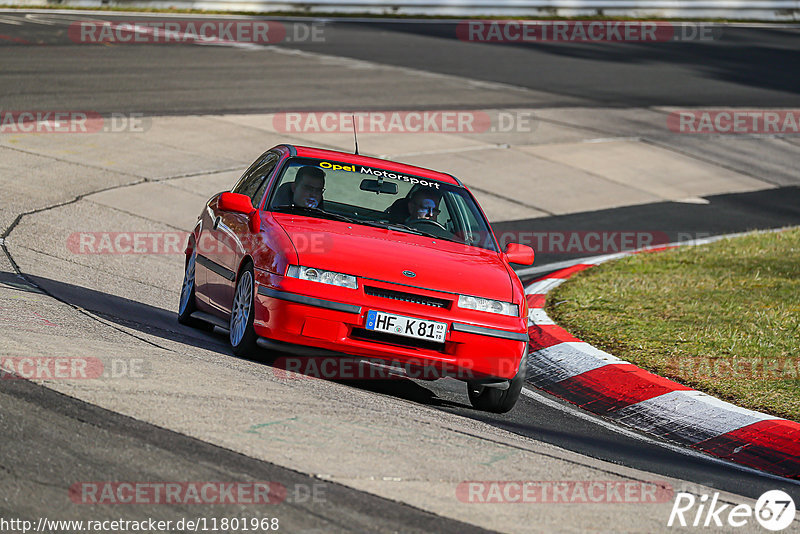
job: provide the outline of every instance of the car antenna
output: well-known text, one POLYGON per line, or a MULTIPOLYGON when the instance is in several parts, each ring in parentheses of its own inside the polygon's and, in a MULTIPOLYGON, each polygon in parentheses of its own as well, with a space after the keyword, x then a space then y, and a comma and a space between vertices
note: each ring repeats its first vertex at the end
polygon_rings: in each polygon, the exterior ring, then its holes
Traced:
POLYGON ((351 115, 353 121, 354 139, 355 146, 355 150, 354 155, 359 155, 358 147, 357 134, 356 124, 354 114, 351 115))

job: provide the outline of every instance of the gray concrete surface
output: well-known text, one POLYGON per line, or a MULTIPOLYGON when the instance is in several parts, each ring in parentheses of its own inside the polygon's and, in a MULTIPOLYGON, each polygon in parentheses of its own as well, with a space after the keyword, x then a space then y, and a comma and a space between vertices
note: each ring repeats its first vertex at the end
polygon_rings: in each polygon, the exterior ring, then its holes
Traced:
MULTIPOLYGON (((142 69, 126 71, 127 80, 105 73, 109 80, 135 86, 142 72, 152 76, 155 90, 125 95, 130 106, 155 106, 164 113, 208 111, 208 102, 230 96, 215 114, 152 117, 143 133, 75 135, 7 134, 0 136, 0 222, 6 248, 20 270, 60 301, 34 290, 20 279, 5 256, 0 256, 0 352, 6 356, 92 356, 107 362, 141 360, 145 376, 66 381, 36 381, 71 397, 246 456, 453 519, 499 531, 665 532, 671 502, 652 505, 481 505, 460 503, 454 489, 463 480, 660 480, 678 490, 713 493, 702 474, 686 481, 595 459, 535 440, 542 428, 509 429, 435 408, 462 409, 453 400, 414 383, 400 385, 401 393, 309 379, 288 380, 260 361, 233 358, 223 338, 179 327, 174 318, 183 266, 179 255, 76 255, 66 244, 74 232, 189 230, 206 197, 231 185, 242 170, 265 149, 282 140, 351 150, 350 134, 282 134, 275 131, 266 110, 298 107, 379 109, 420 108, 533 111, 538 119, 532 131, 510 133, 361 135, 361 151, 457 173, 475 192, 493 223, 549 219, 608 207, 646 209, 651 202, 726 192, 768 190, 779 185, 796 185, 796 140, 755 137, 742 139, 676 136, 667 131, 665 109, 605 109, 583 98, 460 78, 468 65, 454 65, 454 76, 441 76, 410 68, 267 48, 256 53, 239 50, 192 50, 155 48, 113 50, 115 59, 142 69), (231 93, 230 85, 200 96, 170 78, 172 72, 204 67, 209 60, 219 65, 242 91, 231 93), (256 114, 225 114, 257 102, 256 114), (244 80, 235 77, 255 65, 265 69, 244 80), (763 164, 751 155, 768 149, 770 156, 763 164), (547 108, 553 102, 574 107, 547 108)), ((24 70, 29 61, 75 90, 60 94, 72 107, 119 111, 122 97, 110 91, 88 96, 85 73, 110 53, 84 46, 66 65, 45 48, 30 48, 18 57, 4 55, 4 82, 18 87, 17 106, 57 107, 56 94, 24 70)), ((22 470, 0 470, 15 490, 3 499, 4 510, 38 511, 29 461, 22 470)), ((79 478, 97 473, 90 453, 84 469, 42 471, 42 481, 54 487, 50 502, 65 513, 89 514, 70 507, 63 489, 79 478)), ((34 407, 6 398, 22 427, 60 424, 34 407)), ((159 476, 212 476, 184 465, 169 471, 170 458, 160 451, 150 458, 159 476)), ((124 467, 125 456, 98 474, 115 480, 147 472, 124 467)), ((97 463, 103 464, 120 436, 101 438, 97 463)), ((510 64, 497 66, 510 79, 531 75, 510 64)), ((748 498, 723 492, 725 502, 753 502, 748 498)), ((3 466, 11 462, 12 450, 3 449, 3 466)), ((781 91, 761 89, 752 94, 772 96, 781 91)), ((220 73, 196 82, 206 88, 220 73)), ((331 47, 350 49, 361 38, 331 47)), ((416 57, 419 66, 437 58, 416 57)))
MULTIPOLYGON (((107 190, 21 218, 4 243, 20 269, 50 293, 80 304, 78 310, 37 293, 1 288, 11 327, 0 340, 5 355, 95 356, 107 362, 137 358, 143 360, 146 377, 71 381, 41 380, 47 387, 120 414, 316 477, 489 529, 515 533, 522 530, 618 531, 621 516, 631 532, 664 530, 671 502, 639 506, 619 505, 516 506, 464 504, 455 499, 455 487, 463 480, 652 480, 652 474, 602 462, 419 404, 339 384, 309 379, 287 379, 259 362, 232 358, 221 339, 189 331, 172 322, 182 271, 180 255, 110 255, 76 254, 65 245, 71 233, 86 231, 159 231, 188 230, 208 194, 230 185, 250 160, 229 156, 229 135, 239 146, 239 153, 253 157, 279 137, 269 129, 266 117, 155 118, 148 133, 72 136, 68 151, 63 138, 19 135, 0 138, 1 151, 19 159, 29 178, 23 183, 4 172, 4 187, 30 210, 69 200, 94 188, 107 190), (164 319, 152 333, 136 321, 146 316, 164 319), (90 178, 101 173, 106 183, 69 179, 84 170, 90 178), (66 179, 58 196, 48 185, 61 174, 66 179), (204 122, 223 123, 222 135, 214 128, 196 128, 204 122), (109 158, 124 147, 121 157, 109 158), (263 134, 248 136, 255 128, 263 134)), ((674 156, 675 164, 715 180, 695 180, 691 190, 684 189, 685 176, 666 173, 672 152, 626 141, 620 143, 631 150, 606 151, 602 172, 585 169, 597 144, 568 142, 515 145, 502 149, 478 136, 404 135, 377 137, 382 152, 391 147, 400 159, 454 171, 478 191, 492 220, 535 217, 549 210, 581 211, 607 202, 611 205, 719 191, 766 188, 772 184, 715 169, 682 155, 674 156), (645 195, 628 169, 633 161, 644 168, 655 151, 661 159, 649 180, 658 185, 645 195), (438 147, 434 154, 420 154, 425 146, 438 147)), ((347 139, 328 139, 327 146, 346 148, 347 139)), ((687 482, 656 477, 677 489, 687 482)), ((299 141, 318 144, 325 138, 300 136, 299 141)), ((745 499, 728 494, 731 503, 745 499)), ((583 131, 578 123, 570 131, 583 131)))

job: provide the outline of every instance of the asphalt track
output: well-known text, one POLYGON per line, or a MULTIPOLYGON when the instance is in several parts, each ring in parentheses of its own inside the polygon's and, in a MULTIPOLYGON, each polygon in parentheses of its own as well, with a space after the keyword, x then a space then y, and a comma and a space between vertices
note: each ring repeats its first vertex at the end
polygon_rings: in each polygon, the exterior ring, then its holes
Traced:
MULTIPOLYGON (((450 25, 335 23, 325 45, 296 43, 295 48, 520 86, 542 91, 541 98, 514 105, 558 107, 564 105, 600 106, 707 105, 798 107, 800 80, 797 31, 727 28, 722 41, 709 43, 683 43, 657 48, 644 45, 609 44, 600 48, 574 44, 533 46, 467 44, 452 38, 450 25), (364 41, 379 42, 381 46, 363 47, 364 41)), ((2 27, 2 33, 17 39, 0 42, 2 109, 90 108, 101 112, 132 111, 150 114, 175 114, 342 108, 353 105, 353 96, 341 98, 332 87, 329 98, 319 100, 319 80, 303 83, 284 71, 268 78, 266 91, 257 58, 235 50, 188 46, 150 47, 89 47, 72 44, 49 24, 27 22, 2 27), (202 66, 219 65, 213 73, 202 66)), ((523 396, 516 410, 504 416, 480 415, 465 405, 463 385, 445 381, 424 385, 406 381, 393 384, 351 384, 357 388, 418 403, 477 420, 593 457, 755 498, 768 489, 782 488, 800 501, 797 486, 704 457, 685 453, 599 424, 591 418, 573 415, 560 401, 547 397, 523 396)), ((725 233, 800 223, 800 193, 790 177, 776 189, 764 192, 721 195, 708 205, 666 203, 500 223, 500 230, 653 227, 666 232, 725 233)), ((266 479, 299 480, 296 473, 275 472, 271 466, 141 423, 129 421, 31 385, 5 382, 0 390, 7 413, 37 410, 47 425, 62 425, 61 433, 80 435, 76 428, 87 424, 104 435, 71 444, 76 456, 96 438, 110 450, 124 439, 133 456, 153 446, 164 454, 178 451, 199 465, 214 463, 231 472, 262 468, 266 479)), ((359 530, 351 518, 360 513, 365 525, 381 525, 387 532, 398 529, 396 521, 409 520, 408 530, 467 531, 465 526, 394 503, 371 501, 374 496, 337 486, 330 490, 341 498, 318 519, 329 523, 304 524, 307 511, 300 508, 288 520, 297 528, 359 530), (378 524, 373 517, 378 506, 382 510, 378 524), (360 510, 346 509, 360 502, 360 510)), ((174 322, 174 316, 141 303, 96 294, 54 281, 36 281, 66 302, 98 313, 108 320, 174 339, 176 334, 162 326, 174 322)), ((364 107, 421 107, 401 94, 372 95, 364 107)), ((224 337, 193 333, 179 337, 185 342, 209 344, 223 350, 224 337)), ((572 255, 540 255, 537 264, 569 259, 572 255)), ((14 446, 30 450, 31 436, 21 436, 14 446)), ((1 420, 6 435, 15 436, 9 416, 1 420)), ((69 470, 69 453, 54 466, 69 470)), ((189 480, 195 467, 185 464, 182 472, 189 480)), ((481 102, 485 106, 504 106, 509 102, 481 102)), ((19 476, 35 476, 22 470, 7 470, 19 476)), ((15 449, 5 445, 2 452, 10 457, 15 449)), ((118 468, 115 457, 106 461, 118 468)))
MULTIPOLYGON (((30 495, 24 504, 20 503, 18 494, 0 503, 0 517, 24 519, 35 522, 43 515, 53 518, 64 512, 57 503, 60 499, 41 488, 56 481, 71 480, 101 479, 111 473, 123 480, 140 480, 146 472, 155 479, 163 479, 168 470, 181 480, 238 480, 250 482, 275 481, 286 488, 286 501, 274 507, 268 507, 256 516, 249 510, 246 518, 279 518, 281 530, 292 532, 487 532, 475 526, 445 518, 293 471, 260 461, 81 402, 23 380, 3 380, 0 386, 0 404, 3 408, 0 426, 3 436, 3 478, 14 480, 17 492, 30 495), (24 424, 32 418, 36 417, 36 424, 24 424), (158 470, 153 466, 170 466, 158 470)), ((95 507, 89 513, 92 519, 103 521, 124 518, 134 520, 149 516, 176 522, 184 517, 242 517, 242 506, 235 504, 219 504, 206 508, 199 515, 195 506, 144 505, 132 513, 120 504, 102 509, 95 507)))
MULTIPOLYGON (((518 86, 542 92, 539 98, 515 104, 533 107, 577 105, 620 107, 679 106, 800 107, 800 58, 796 52, 800 28, 779 29, 723 27, 714 40, 661 43, 475 43, 457 39, 457 22, 326 22, 322 26, 324 42, 298 41, 277 43, 290 48, 518 86)), ((23 24, 0 23, 0 46, 25 47, 25 54, 3 53, 3 104, 6 109, 52 108, 66 102, 101 112, 133 112, 169 114, 239 112, 296 109, 340 109, 354 102, 337 94, 331 79, 298 80, 290 70, 276 70, 265 65, 259 55, 223 47, 157 46, 82 44, 69 39, 68 23, 97 19, 121 21, 148 20, 146 16, 34 14, 28 17, 10 12, 2 18, 23 24), (318 99, 317 88, 330 84, 325 99, 318 99)), ((373 106, 404 107, 437 106, 437 102, 404 101, 403 93, 411 93, 413 88, 392 88, 390 100, 369 87, 358 97, 363 110, 373 106)), ((509 102, 480 102, 484 108, 501 107, 509 102)), ((312 21, 295 23, 307 28, 312 21)), ((460 107, 469 103, 450 101, 460 107)))

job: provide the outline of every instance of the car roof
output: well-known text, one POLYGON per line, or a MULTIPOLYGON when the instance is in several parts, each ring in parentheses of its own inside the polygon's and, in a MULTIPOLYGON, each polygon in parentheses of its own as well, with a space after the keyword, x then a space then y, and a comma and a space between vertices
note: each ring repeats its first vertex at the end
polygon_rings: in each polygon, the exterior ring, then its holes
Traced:
POLYGON ((284 145, 295 149, 297 157, 305 157, 323 159, 332 159, 337 161, 375 167, 396 172, 409 174, 420 177, 427 178, 459 186, 464 186, 458 179, 449 174, 424 168, 386 160, 344 152, 303 146, 289 145, 284 145))

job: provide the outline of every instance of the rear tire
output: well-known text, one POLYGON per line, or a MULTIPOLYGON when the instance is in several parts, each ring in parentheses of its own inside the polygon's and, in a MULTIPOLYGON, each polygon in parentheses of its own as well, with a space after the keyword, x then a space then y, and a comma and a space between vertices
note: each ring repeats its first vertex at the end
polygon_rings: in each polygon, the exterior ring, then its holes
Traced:
POLYGON ((213 325, 191 317, 191 314, 197 310, 196 304, 195 277, 196 251, 193 251, 187 261, 179 304, 178 315, 178 323, 205 331, 213 331, 213 325))
POLYGON ((241 270, 238 277, 234 298, 232 305, 229 329, 230 333, 230 341, 234 354, 238 356, 246 356, 255 352, 257 336, 253 328, 254 316, 254 272, 252 263, 248 261, 241 270))
POLYGON ((517 373, 510 381, 508 389, 504 390, 488 387, 475 383, 467 383, 468 396, 471 404, 475 409, 495 413, 505 413, 512 410, 518 400, 525 381, 527 368, 527 357, 528 347, 526 346, 517 373))

